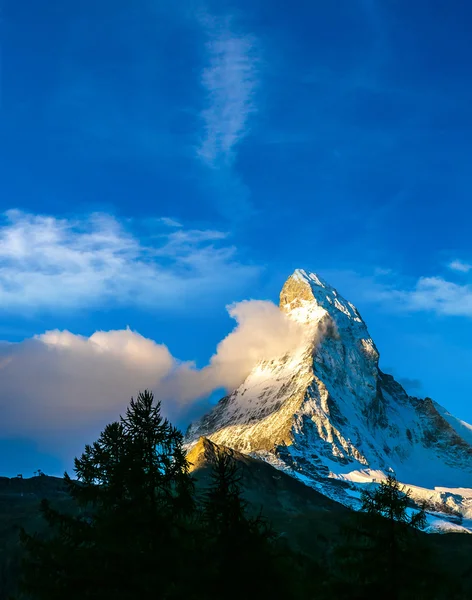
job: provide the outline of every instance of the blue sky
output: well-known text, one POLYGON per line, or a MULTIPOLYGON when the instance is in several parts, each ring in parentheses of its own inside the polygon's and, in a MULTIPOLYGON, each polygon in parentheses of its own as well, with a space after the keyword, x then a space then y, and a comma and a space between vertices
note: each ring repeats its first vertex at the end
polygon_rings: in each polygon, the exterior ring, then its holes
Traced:
MULTIPOLYGON (((4 0, 1 23, 0 164, 0 338, 21 354, 33 336, 55 329, 87 337, 98 331, 131 329, 167 348, 174 357, 203 367, 235 324, 225 306, 246 299, 276 300, 284 280, 297 267, 317 271, 358 306, 381 353, 381 366, 404 382, 411 394, 432 396, 458 416, 472 422, 472 289, 471 204, 472 100, 470 33, 471 8, 465 2, 432 3, 425 0, 338 0, 334 2, 300 2, 293 8, 275 0, 183 2, 85 0, 77 3, 4 0)), ((48 445, 33 427, 17 428, 14 422, 2 430, 0 473, 37 468, 56 472, 69 463, 57 444, 48 445)), ((6 415, 16 403, 14 385, 1 400, 6 415)), ((34 389, 35 371, 21 374, 34 389)), ((78 434, 72 454, 84 440, 78 434)))

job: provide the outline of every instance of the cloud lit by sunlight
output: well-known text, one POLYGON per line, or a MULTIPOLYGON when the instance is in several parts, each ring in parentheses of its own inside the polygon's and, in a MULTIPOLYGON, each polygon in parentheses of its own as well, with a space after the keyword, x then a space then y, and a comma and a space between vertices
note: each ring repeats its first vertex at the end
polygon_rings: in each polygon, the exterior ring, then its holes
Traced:
POLYGON ((232 390, 241 384, 250 371, 260 360, 276 358, 306 342, 307 328, 290 319, 271 302, 250 300, 229 306, 229 313, 237 322, 235 329, 219 343, 207 366, 199 370, 193 362, 183 362, 172 356, 167 347, 130 330, 98 331, 88 338, 65 331, 50 331, 19 343, 0 343, 0 408, 2 415, 0 426, 0 437, 23 436, 41 443, 42 447, 51 448, 60 454, 61 448, 76 443, 78 451, 91 431, 118 417, 124 410, 131 396, 146 388, 153 390, 157 398, 162 401, 163 413, 177 423, 184 424, 197 414, 209 410, 208 399, 211 393, 222 388, 232 390))

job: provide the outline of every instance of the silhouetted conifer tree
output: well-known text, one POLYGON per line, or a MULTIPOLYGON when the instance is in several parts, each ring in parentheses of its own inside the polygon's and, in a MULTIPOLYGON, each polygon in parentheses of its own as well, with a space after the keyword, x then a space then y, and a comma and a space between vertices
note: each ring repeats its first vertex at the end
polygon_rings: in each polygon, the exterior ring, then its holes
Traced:
POLYGON ((195 519, 193 485, 182 444, 182 434, 160 415, 160 402, 154 402, 152 393, 146 391, 131 401, 124 418, 105 427, 97 442, 87 446, 81 457, 75 460, 76 481, 65 475, 68 488, 79 508, 78 513, 64 514, 51 507, 47 501, 42 502, 42 512, 51 528, 47 540, 21 533, 27 552, 21 586, 28 598, 50 600, 99 599, 130 600, 150 598, 198 598, 194 577, 198 570, 198 529, 195 519))
POLYGON ((161 416, 159 404, 147 390, 131 401, 124 417, 105 427, 96 442, 86 446, 82 456, 74 462, 75 481, 65 474, 66 486, 74 502, 69 511, 60 510, 46 501, 42 501, 42 513, 49 526, 48 536, 30 535, 23 531, 21 536, 26 552, 21 581, 22 597, 31 600, 181 600, 201 600, 281 598, 287 599, 312 598, 307 592, 307 560, 294 553, 280 540, 266 520, 259 515, 252 515, 242 493, 240 475, 231 451, 216 449, 209 487, 198 503, 183 446, 182 434, 161 416))

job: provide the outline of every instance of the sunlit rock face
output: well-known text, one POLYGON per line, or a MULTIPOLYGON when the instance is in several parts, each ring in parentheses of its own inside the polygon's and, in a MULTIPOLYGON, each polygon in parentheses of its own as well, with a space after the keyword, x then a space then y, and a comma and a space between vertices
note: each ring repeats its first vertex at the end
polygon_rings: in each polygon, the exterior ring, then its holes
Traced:
POLYGON ((432 400, 410 397, 399 383, 379 369, 379 353, 357 309, 317 275, 298 269, 285 282, 280 295, 280 309, 291 319, 303 325, 307 332, 298 347, 284 355, 257 364, 240 387, 221 400, 212 411, 189 427, 186 440, 190 447, 201 435, 244 453, 259 456, 338 500, 355 505, 361 485, 383 477, 387 471, 394 470, 398 478, 412 488, 413 495, 439 507, 445 502, 451 510, 472 518, 472 490, 454 488, 472 488, 472 427, 456 419, 432 400))

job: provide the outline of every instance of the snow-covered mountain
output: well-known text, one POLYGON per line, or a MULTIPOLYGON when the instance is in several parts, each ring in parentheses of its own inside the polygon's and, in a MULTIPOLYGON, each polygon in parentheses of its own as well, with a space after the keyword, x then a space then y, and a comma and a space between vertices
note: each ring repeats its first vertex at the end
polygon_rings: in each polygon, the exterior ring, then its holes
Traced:
POLYGON ((427 501, 430 508, 442 513, 433 526, 442 526, 447 518, 452 529, 458 515, 466 519, 461 527, 472 525, 472 466, 472 427, 456 418, 429 398, 421 399, 409 396, 394 378, 379 370, 379 353, 357 309, 316 274, 297 269, 285 283, 280 295, 280 309, 306 329, 306 336, 297 349, 279 358, 257 364, 241 386, 218 403, 212 411, 189 427, 186 440, 190 446, 202 436, 245 453, 261 458, 298 478, 332 498, 349 505, 356 505, 360 487, 384 477, 392 469, 400 481, 408 485, 415 498, 427 501))

